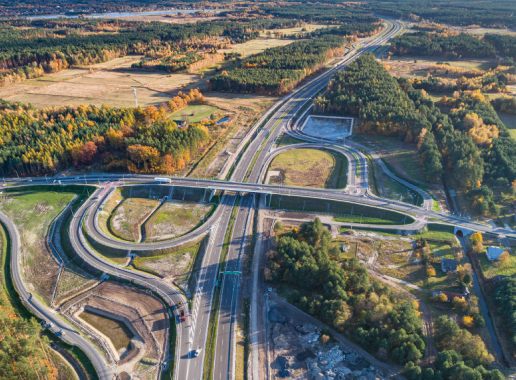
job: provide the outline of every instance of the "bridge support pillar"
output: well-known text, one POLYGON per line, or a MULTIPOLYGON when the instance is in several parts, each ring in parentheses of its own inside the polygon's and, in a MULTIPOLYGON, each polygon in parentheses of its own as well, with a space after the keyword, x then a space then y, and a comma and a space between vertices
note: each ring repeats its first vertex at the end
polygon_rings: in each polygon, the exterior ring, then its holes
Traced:
POLYGON ((182 200, 184 201, 186 193, 186 189, 185 188, 182 200))
POLYGON ((214 194, 214 190, 212 189, 210 194, 209 201, 210 203, 212 199, 214 194))
POLYGON ((207 188, 205 188, 205 190, 204 194, 202 198, 202 202, 206 202, 205 201, 207 190, 207 188))
POLYGON ((169 195, 169 200, 172 200, 173 196, 174 188, 174 186, 170 186, 169 195))

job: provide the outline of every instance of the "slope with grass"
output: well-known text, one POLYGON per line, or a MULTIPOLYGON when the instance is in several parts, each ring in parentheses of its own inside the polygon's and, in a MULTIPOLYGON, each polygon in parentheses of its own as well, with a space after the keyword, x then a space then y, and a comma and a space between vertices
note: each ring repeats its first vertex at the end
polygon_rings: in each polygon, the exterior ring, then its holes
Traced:
POLYGON ((342 155, 321 150, 313 149, 294 149, 280 154, 274 158, 270 165, 269 171, 280 171, 279 179, 274 179, 270 182, 279 182, 285 185, 292 186, 296 186, 322 188, 342 188, 346 187, 346 171, 348 164, 347 159, 342 155))
POLYGON ((162 204, 158 209, 148 220, 145 225, 146 242, 151 242, 171 239, 186 234, 202 222, 208 214, 213 206, 201 203, 174 201, 162 204))
POLYGON ((159 200, 156 200, 144 198, 127 198, 116 207, 109 220, 109 227, 111 232, 117 237, 124 240, 139 242, 141 238, 141 225, 160 204, 159 200))
POLYGON ((4 195, 0 205, 0 209, 9 216, 19 229, 21 237, 21 261, 22 274, 29 289, 40 297, 45 304, 50 304, 59 269, 59 265, 46 246, 46 237, 49 227, 56 216, 70 203, 75 194, 70 193, 39 192, 25 192, 11 193, 4 195))

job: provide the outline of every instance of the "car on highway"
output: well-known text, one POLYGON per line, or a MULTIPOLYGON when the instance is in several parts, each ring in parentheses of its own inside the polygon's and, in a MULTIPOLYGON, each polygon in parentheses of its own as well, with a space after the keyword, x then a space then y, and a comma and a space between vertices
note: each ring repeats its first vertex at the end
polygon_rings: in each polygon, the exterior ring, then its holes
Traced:
POLYGON ((199 349, 195 350, 193 355, 195 356, 193 357, 198 357, 202 350, 202 348, 197 348, 199 349))
POLYGON ((43 328, 51 328, 55 325, 51 322, 48 322, 44 320, 43 319, 40 323, 43 328))
POLYGON ((63 330, 61 330, 55 333, 57 337, 63 336, 65 335, 65 331, 63 330))

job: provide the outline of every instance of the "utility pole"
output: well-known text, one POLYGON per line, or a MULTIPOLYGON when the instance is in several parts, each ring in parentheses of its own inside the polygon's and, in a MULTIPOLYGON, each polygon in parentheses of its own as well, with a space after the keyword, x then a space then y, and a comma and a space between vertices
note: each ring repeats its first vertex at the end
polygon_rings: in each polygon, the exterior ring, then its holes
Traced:
POLYGON ((138 108, 138 103, 137 99, 136 88, 133 88, 134 97, 135 101, 135 108, 138 108))

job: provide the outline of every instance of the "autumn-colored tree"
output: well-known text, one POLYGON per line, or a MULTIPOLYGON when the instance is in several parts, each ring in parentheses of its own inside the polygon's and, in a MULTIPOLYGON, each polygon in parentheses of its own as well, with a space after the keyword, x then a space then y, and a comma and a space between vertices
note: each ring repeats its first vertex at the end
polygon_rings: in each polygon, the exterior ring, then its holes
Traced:
POLYGON ((469 316, 463 316, 461 322, 463 326, 467 328, 471 328, 473 325, 474 321, 473 317, 469 316))
POLYGON ((426 270, 427 276, 430 277, 434 277, 436 275, 436 271, 433 266, 428 266, 426 270))
POLYGON ((510 254, 507 252, 509 251, 505 251, 499 256, 498 260, 498 264, 503 265, 510 263, 510 254))
POLYGON ((466 300, 456 297, 454 297, 452 303, 454 308, 463 311, 467 310, 468 306, 468 302, 466 300))
POLYGON ((442 293, 440 293, 437 297, 440 302, 447 302, 448 300, 448 298, 446 294, 442 293))
POLYGON ((320 338, 320 342, 323 344, 327 344, 329 342, 330 338, 328 335, 323 334, 320 338))
POLYGON ((473 233, 470 237, 470 241, 472 245, 475 245, 479 243, 479 242, 483 242, 483 237, 481 233, 479 232, 475 232, 477 233, 473 233))

